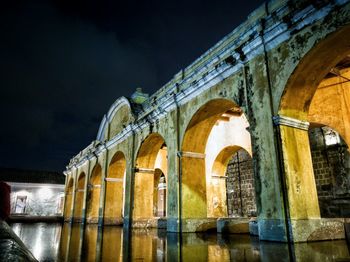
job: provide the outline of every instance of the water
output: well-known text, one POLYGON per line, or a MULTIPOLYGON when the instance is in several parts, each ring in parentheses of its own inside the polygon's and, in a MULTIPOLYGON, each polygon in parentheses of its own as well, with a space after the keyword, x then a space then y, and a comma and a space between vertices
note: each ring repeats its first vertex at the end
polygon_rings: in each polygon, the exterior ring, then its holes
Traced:
POLYGON ((108 226, 100 229, 95 225, 86 225, 85 228, 78 224, 71 225, 67 224, 47 224, 43 223, 27 224, 16 223, 11 225, 13 229, 39 261, 161 261, 290 261, 350 261, 350 256, 348 247, 345 240, 316 242, 291 245, 260 241, 255 237, 247 235, 231 235, 186 233, 181 235, 152 230, 139 230, 125 231, 122 227, 108 226))

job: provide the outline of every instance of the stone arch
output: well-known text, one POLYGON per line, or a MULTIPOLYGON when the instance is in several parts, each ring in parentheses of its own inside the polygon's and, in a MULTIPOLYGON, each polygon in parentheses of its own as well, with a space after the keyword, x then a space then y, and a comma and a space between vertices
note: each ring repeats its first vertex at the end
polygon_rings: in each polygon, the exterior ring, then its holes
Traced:
POLYGON ((72 215, 72 208, 73 200, 72 202, 74 187, 74 181, 73 177, 70 177, 68 181, 67 186, 65 192, 65 198, 66 196, 65 203, 65 210, 64 215, 65 219, 69 219, 72 215))
POLYGON ((228 207, 226 193, 227 182, 225 177, 227 169, 227 165, 234 154, 239 150, 240 146, 228 146, 223 149, 216 157, 212 166, 211 174, 214 179, 213 183, 211 185, 211 191, 216 193, 211 197, 208 195, 209 200, 208 201, 208 210, 209 216, 220 217, 224 217, 228 216, 228 207), (209 198, 215 198, 215 205, 211 202, 209 198))
POLYGON ((109 140, 121 132, 127 125, 134 120, 134 115, 133 115, 130 103, 128 99, 124 97, 119 98, 113 103, 108 112, 103 118, 98 131, 97 140, 102 141, 109 140))
POLYGON ((106 193, 104 215, 104 224, 122 224, 123 220, 123 205, 124 201, 123 197, 124 193, 124 183, 126 167, 126 159, 124 153, 118 150, 113 156, 109 164, 107 176, 106 181, 106 193))
POLYGON ((279 114, 298 119, 308 121, 308 111, 312 100, 317 88, 321 82, 330 71, 330 70, 336 66, 338 62, 348 55, 350 50, 349 45, 349 39, 343 36, 350 35, 350 25, 347 25, 326 37, 313 47, 302 59, 289 78, 280 101, 279 110, 279 114))
POLYGON ((142 143, 137 154, 135 172, 134 194, 134 198, 133 219, 135 220, 144 218, 148 219, 154 217, 154 205, 155 205, 153 196, 154 194, 154 187, 156 171, 157 168, 162 170, 165 175, 167 174, 167 150, 164 138, 159 133, 150 133, 142 143))
POLYGON ((83 207, 85 190, 85 186, 86 176, 84 172, 81 172, 78 178, 76 186, 75 202, 74 215, 75 220, 79 220, 82 218, 83 214, 83 207))
POLYGON ((94 167, 91 174, 90 179, 88 186, 87 199, 87 222, 90 223, 96 223, 98 222, 99 212, 99 204, 101 188, 102 178, 102 170, 101 166, 98 162, 94 167))
MULTIPOLYGON (((230 121, 231 117, 235 118, 240 118, 245 115, 239 106, 230 100, 226 99, 213 99, 201 106, 192 117, 186 129, 182 143, 181 154, 182 191, 182 218, 205 218, 209 215, 207 208, 207 198, 212 188, 207 184, 211 175, 212 163, 208 169, 207 162, 213 161, 222 148, 227 146, 228 141, 219 142, 221 148, 217 148, 207 151, 209 135, 211 136, 215 126, 221 121, 230 121)), ((241 131, 247 132, 249 136, 249 148, 250 146, 250 136, 244 127, 241 131)), ((220 140, 222 138, 216 137, 220 140)))
MULTIPOLYGON (((289 78, 280 101, 278 115, 275 119, 275 124, 279 125, 279 129, 283 159, 283 166, 289 207, 289 215, 291 219, 301 219, 320 218, 320 212, 311 156, 308 133, 309 125, 309 121, 316 122, 322 122, 326 119, 309 115, 312 110, 312 105, 319 94, 320 89, 329 76, 329 74, 338 74, 333 71, 341 61, 350 54, 349 40, 346 36, 350 34, 350 26, 346 25, 322 39, 303 57, 289 78)), ((350 93, 347 93, 343 98, 350 101, 350 93)), ((348 128, 344 137, 350 137, 348 128)), ((333 125, 332 128, 340 128, 333 125)))

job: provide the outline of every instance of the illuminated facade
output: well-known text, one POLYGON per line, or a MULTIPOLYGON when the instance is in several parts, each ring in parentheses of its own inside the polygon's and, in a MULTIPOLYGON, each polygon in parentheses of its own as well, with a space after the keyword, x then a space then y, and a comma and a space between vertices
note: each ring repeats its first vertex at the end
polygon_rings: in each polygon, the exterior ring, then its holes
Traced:
POLYGON ((316 5, 306 1, 297 1, 293 5, 282 1, 271 1, 254 11, 245 22, 188 67, 176 74, 173 79, 150 97, 142 93, 140 89, 129 99, 123 97, 116 100, 102 120, 96 139, 71 160, 66 171, 65 221, 105 224, 121 224, 125 227, 148 227, 165 228, 170 232, 188 232, 203 231, 216 228, 220 232, 245 232, 258 235, 261 240, 300 242, 318 240, 344 238, 344 219, 349 216, 348 209, 339 207, 338 199, 343 198, 345 208, 350 198, 349 158, 350 126, 350 2, 338 0, 333 2, 321 1, 316 5), (337 170, 329 165, 327 171, 337 182, 333 182, 320 172, 315 160, 318 155, 310 141, 314 141, 314 128, 328 128, 335 130, 339 138, 325 138, 325 143, 338 143, 342 149, 337 160, 341 168, 337 170), (326 213, 326 194, 338 194, 332 203, 340 209, 332 215, 326 213))

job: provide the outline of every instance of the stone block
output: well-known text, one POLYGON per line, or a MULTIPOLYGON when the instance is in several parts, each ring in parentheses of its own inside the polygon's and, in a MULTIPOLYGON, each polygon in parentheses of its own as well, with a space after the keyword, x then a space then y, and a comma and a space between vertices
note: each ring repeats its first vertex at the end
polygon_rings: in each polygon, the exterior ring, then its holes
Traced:
POLYGON ((258 221, 259 235, 259 239, 262 240, 273 241, 284 242, 288 242, 287 237, 285 221, 281 219, 259 219, 258 221))
POLYGON ((255 220, 250 220, 249 223, 249 231, 250 235, 258 236, 259 235, 259 231, 258 222, 255 220))

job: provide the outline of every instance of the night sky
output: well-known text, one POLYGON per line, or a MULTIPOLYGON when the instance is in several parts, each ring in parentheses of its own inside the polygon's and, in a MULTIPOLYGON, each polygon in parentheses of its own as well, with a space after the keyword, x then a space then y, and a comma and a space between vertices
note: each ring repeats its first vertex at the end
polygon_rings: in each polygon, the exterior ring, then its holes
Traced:
POLYGON ((137 87, 142 87, 145 92, 152 94, 175 75, 179 71, 187 66, 246 19, 247 15, 264 2, 262 0, 186 1, 120 1, 106 0, 24 1, 13 0, 1 4, 0 13, 0 81, 1 91, 0 166, 18 168, 59 171, 63 171, 71 158, 95 139, 101 119, 115 100, 121 96, 130 96, 137 87))

